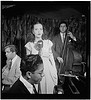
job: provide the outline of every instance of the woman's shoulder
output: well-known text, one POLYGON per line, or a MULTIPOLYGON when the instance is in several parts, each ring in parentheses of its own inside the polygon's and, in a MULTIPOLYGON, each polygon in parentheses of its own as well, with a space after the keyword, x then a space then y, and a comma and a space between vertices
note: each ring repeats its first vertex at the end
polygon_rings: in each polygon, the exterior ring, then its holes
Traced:
POLYGON ((25 45, 25 47, 29 47, 29 46, 33 45, 33 42, 27 42, 25 45))
POLYGON ((53 42, 51 40, 47 39, 45 40, 42 41, 44 42, 53 42))
POLYGON ((53 44, 51 40, 47 39, 48 40, 44 40, 42 41, 48 45, 52 46, 52 44, 53 44))

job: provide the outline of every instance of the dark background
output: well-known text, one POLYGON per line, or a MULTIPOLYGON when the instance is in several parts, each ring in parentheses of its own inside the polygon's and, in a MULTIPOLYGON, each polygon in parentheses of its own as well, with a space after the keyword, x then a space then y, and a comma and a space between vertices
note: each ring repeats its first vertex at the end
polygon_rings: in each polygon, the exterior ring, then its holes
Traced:
POLYGON ((7 16, 11 17, 15 15, 15 16, 17 15, 26 14, 24 13, 28 12, 32 14, 40 15, 41 17, 42 13, 45 17, 52 17, 55 15, 56 17, 56 18, 60 18, 61 20, 61 14, 64 18, 71 15, 72 15, 72 14, 77 16, 82 15, 88 16, 90 7, 88 6, 90 5, 88 0, 88 2, 86 1, 80 1, 82 2, 78 1, 79 2, 75 1, 63 1, 65 2, 61 1, 38 1, 32 2, 34 1, 28 2, 30 1, 25 2, 25 1, 20 2, 15 1, 13 2, 1 2, 3 11, 1 12, 7 16), (53 14, 55 14, 53 15, 50 16, 46 13, 49 13, 49 12, 53 14), (14 5, 11 7, 9 7, 9 5, 14 5), (67 13, 68 15, 65 14, 67 13), (79 15, 76 15, 77 14, 79 15))

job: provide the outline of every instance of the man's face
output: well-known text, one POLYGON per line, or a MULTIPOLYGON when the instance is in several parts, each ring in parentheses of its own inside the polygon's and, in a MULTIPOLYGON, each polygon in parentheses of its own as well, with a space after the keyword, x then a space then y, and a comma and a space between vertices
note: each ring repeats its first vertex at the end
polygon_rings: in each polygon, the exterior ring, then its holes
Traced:
POLYGON ((64 33, 65 32, 67 28, 65 23, 60 24, 60 27, 59 28, 62 33, 64 33))
POLYGON ((13 53, 12 51, 11 53, 10 48, 6 48, 5 51, 6 56, 8 60, 11 59, 12 59, 14 51, 13 53))
POLYGON ((31 78, 33 83, 36 84, 40 83, 40 80, 41 82, 43 75, 44 77, 43 71, 44 69, 43 64, 40 64, 38 67, 38 68, 35 72, 31 74, 31 78))

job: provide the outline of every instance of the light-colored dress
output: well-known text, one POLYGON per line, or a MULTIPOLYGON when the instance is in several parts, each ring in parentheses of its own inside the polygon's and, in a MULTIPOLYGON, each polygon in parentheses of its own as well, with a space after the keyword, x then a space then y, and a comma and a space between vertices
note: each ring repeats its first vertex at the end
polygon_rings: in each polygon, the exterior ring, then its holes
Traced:
MULTIPOLYGON (((57 76, 57 72, 55 63, 52 51, 51 46, 52 48, 53 43, 49 40, 43 40, 43 47, 41 51, 41 57, 43 61, 44 67, 44 78, 43 76, 41 83, 40 81, 41 90, 42 94, 53 94, 53 90, 55 85, 57 85, 57 80, 58 82, 57 76)), ((34 47, 35 44, 33 42, 29 42, 24 46, 29 50, 31 50, 29 51, 33 54, 38 54, 38 52, 34 47)))

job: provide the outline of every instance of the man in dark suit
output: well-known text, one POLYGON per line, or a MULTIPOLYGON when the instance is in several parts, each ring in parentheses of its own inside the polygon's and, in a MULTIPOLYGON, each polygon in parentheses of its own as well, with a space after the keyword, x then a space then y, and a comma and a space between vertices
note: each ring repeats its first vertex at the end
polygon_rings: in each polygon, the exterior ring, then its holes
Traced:
POLYGON ((41 80, 42 80, 44 67, 43 66, 43 62, 40 56, 38 55, 30 55, 26 56, 23 60, 22 58, 20 68, 22 75, 20 77, 14 84, 6 94, 8 95, 5 97, 4 96, 3 94, 4 99, 5 98, 23 98, 21 99, 26 98, 31 98, 30 94, 38 94, 38 93, 35 88, 35 84, 39 84, 41 80))
MULTIPOLYGON (((76 41, 76 39, 73 35, 72 33, 67 30, 67 23, 63 21, 59 24, 59 28, 60 32, 58 35, 54 36, 53 40, 52 38, 53 46, 53 53, 56 64, 58 73, 61 73, 59 72, 63 69, 59 67, 61 67, 60 64, 61 62, 61 64, 64 63, 62 56, 63 50, 62 52, 64 44, 66 35, 68 36, 75 41, 76 41)), ((69 67, 68 69, 70 69, 69 67)), ((69 41, 70 43, 70 40, 69 41)))

